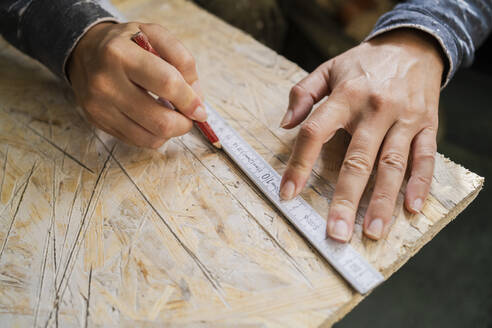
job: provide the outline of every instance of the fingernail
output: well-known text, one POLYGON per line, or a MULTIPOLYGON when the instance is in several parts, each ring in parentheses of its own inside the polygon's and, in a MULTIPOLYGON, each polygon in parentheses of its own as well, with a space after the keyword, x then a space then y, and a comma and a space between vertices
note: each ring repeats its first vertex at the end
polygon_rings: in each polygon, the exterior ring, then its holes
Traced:
POLYGON ((289 180, 285 182, 280 191, 280 198, 284 200, 289 200, 293 198, 294 197, 295 189, 295 184, 290 180, 289 180))
POLYGON ((374 239, 380 239, 382 235, 383 231, 383 220, 379 218, 374 218, 370 223, 365 233, 370 237, 374 239))
POLYGON ((347 224, 343 219, 339 219, 337 220, 336 220, 332 227, 331 232, 330 230, 329 235, 333 238, 344 242, 348 241, 349 237, 349 229, 347 224))
POLYGON ((412 209, 416 212, 420 212, 420 211, 422 208, 423 202, 421 198, 416 198, 418 199, 415 199, 412 205, 412 209))
POLYGON ((291 122, 293 114, 293 111, 290 109, 288 109, 282 120, 280 124, 280 127, 284 128, 286 126, 291 122))
POLYGON ((206 121, 207 117, 207 115, 206 111, 204 107, 200 105, 195 110, 191 115, 190 117, 195 120, 201 122, 202 122, 206 121))

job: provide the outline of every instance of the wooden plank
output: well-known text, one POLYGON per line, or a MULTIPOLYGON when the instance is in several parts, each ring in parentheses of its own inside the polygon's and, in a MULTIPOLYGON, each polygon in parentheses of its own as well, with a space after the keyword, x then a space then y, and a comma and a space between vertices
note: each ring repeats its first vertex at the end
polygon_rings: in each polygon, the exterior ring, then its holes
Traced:
MULTIPOLYGON (((8 325, 63 326, 99 325, 110 326, 156 325, 161 326, 236 326, 307 327, 330 326, 362 300, 264 198, 225 155, 209 146, 196 131, 171 141, 157 152, 126 146, 93 129, 77 112, 70 90, 37 63, 22 55, 2 41, 0 45, 0 264, 0 320, 8 325)), ((131 19, 158 22, 173 31, 195 55, 207 99, 279 173, 284 170, 297 131, 285 131, 277 127, 286 106, 289 88, 307 73, 248 36, 185 1, 128 0, 117 2, 117 6, 131 19)), ((360 222, 369 197, 364 195, 352 244, 387 277, 391 275, 471 202, 481 188, 483 179, 437 154, 437 162, 431 193, 421 215, 411 215, 402 209, 400 200, 391 232, 385 240, 375 243, 362 236, 360 222)), ((321 214, 326 213, 347 138, 342 133, 326 146, 306 189, 301 195, 321 214)))

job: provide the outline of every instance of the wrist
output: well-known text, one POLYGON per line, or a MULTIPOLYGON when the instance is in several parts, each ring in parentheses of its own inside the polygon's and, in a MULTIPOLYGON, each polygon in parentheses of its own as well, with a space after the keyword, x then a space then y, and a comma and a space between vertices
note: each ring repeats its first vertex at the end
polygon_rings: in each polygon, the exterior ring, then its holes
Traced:
POLYGON ((439 42, 430 34, 419 29, 407 28, 399 28, 381 34, 366 42, 372 45, 388 45, 397 46, 404 49, 411 54, 420 57, 431 62, 438 71, 442 74, 447 69, 448 63, 447 58, 439 42))
POLYGON ((114 22, 103 22, 98 24, 97 24, 90 28, 79 41, 73 50, 67 63, 67 74, 70 81, 72 81, 72 74, 76 67, 76 66, 80 64, 83 58, 85 58, 87 53, 94 53, 97 46, 103 39, 106 34, 106 29, 115 24, 114 22))

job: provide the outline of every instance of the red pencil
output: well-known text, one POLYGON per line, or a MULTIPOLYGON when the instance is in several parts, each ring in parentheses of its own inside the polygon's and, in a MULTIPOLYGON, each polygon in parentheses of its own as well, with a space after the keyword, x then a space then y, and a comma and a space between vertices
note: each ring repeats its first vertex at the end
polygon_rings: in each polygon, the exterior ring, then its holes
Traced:
MULTIPOLYGON (((219 140, 217 136, 210 126, 207 122, 201 122, 195 121, 195 123, 205 137, 217 148, 222 148, 219 140)), ((153 48, 145 34, 139 31, 132 36, 132 40, 142 48, 150 52, 159 57, 159 55, 153 48)), ((160 101, 165 104, 170 104, 166 99, 159 98, 160 101)))

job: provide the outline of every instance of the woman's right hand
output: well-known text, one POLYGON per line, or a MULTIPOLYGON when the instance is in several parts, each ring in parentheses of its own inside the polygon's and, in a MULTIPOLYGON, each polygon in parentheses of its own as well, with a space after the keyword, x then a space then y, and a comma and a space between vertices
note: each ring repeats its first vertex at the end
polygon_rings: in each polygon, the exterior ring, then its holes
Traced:
POLYGON ((79 42, 73 52, 68 65, 68 73, 77 101, 83 108, 89 121, 99 128, 129 144, 150 148, 158 148, 169 139, 187 133, 192 127, 192 120, 205 121, 207 117, 201 98, 201 93, 194 58, 182 44, 160 25, 137 23, 117 24, 104 22, 92 27, 79 42), (144 33, 161 58, 141 48, 131 40, 132 35, 140 31, 144 33), (171 102, 177 110, 172 110, 158 103, 147 91, 171 102))

